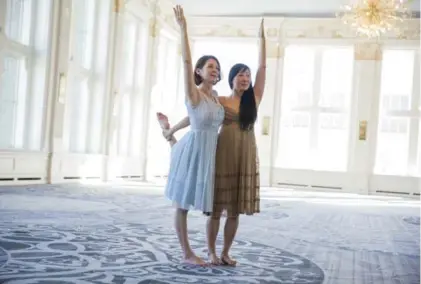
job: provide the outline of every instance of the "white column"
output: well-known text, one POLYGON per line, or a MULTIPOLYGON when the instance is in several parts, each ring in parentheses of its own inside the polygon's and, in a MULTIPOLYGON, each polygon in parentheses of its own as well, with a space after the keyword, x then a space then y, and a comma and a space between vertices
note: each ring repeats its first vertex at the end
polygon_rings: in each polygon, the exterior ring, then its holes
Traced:
POLYGON ((46 142, 44 144, 49 153, 48 162, 47 179, 48 183, 53 183, 60 180, 61 162, 61 156, 65 150, 64 147, 63 136, 65 105, 65 99, 67 91, 66 85, 67 78, 70 38, 71 12, 72 0, 63 0, 61 1, 53 1, 53 30, 51 35, 53 39, 52 50, 52 55, 50 69, 50 78, 48 84, 48 108, 46 122, 46 142))
POLYGON ((274 148, 273 140, 276 139, 277 131, 275 131, 275 122, 278 116, 277 109, 276 107, 279 103, 278 94, 280 94, 279 83, 282 79, 281 71, 282 67, 278 64, 282 60, 281 57, 280 48, 277 43, 267 40, 266 48, 267 52, 266 81, 264 95, 258 111, 258 119, 256 125, 255 132, 260 164, 260 182, 261 186, 271 186, 271 170, 274 159, 273 158, 273 146, 274 148))
POLYGON ((115 5, 119 3, 114 3, 113 8, 112 19, 110 22, 110 34, 108 43, 109 47, 108 57, 109 55, 109 63, 107 73, 107 84, 106 91, 107 97, 104 106, 105 110, 103 120, 104 125, 103 132, 103 141, 102 148, 104 152, 105 158, 103 165, 102 173, 103 181, 109 180, 109 172, 108 168, 110 160, 109 158, 110 154, 110 148, 112 141, 113 118, 114 119, 113 113, 115 100, 117 93, 115 86, 118 86, 118 60, 115 59, 118 55, 119 45, 121 45, 119 38, 122 33, 122 19, 124 16, 122 13, 121 6, 115 5))
POLYGON ((354 81, 354 88, 351 100, 352 104, 351 109, 351 119, 348 165, 349 180, 347 181, 345 190, 350 191, 357 191, 363 193, 368 193, 369 187, 369 179, 373 171, 376 152, 378 116, 379 98, 379 84, 381 72, 381 50, 379 45, 375 44, 364 44, 355 46, 354 81), (366 140, 359 140, 360 122, 367 122, 366 140))
POLYGON ((146 180, 147 178, 147 171, 148 155, 147 151, 149 127, 150 112, 150 108, 152 89, 156 82, 156 66, 158 54, 157 53, 159 42, 159 29, 160 31, 158 20, 156 14, 150 21, 149 25, 148 46, 148 50, 146 66, 146 74, 144 91, 143 106, 142 112, 143 114, 143 127, 142 132, 144 135, 140 146, 142 150, 142 163, 143 179, 146 180))

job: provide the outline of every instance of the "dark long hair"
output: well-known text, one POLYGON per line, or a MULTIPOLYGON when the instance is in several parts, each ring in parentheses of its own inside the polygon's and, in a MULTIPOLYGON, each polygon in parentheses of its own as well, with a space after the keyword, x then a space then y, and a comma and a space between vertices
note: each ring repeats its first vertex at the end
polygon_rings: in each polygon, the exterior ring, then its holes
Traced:
MULTIPOLYGON (((249 88, 245 91, 241 97, 239 111, 239 118, 240 128, 243 130, 250 130, 252 129, 257 118, 257 112, 256 103, 253 86, 251 81, 249 88)), ((241 63, 237 63, 230 69, 229 76, 229 85, 232 90, 233 88, 233 81, 237 74, 242 72, 249 71, 250 73, 250 68, 246 65, 241 63)))
POLYGON ((203 78, 196 72, 197 69, 201 69, 206 65, 207 61, 211 59, 215 60, 218 66, 217 67, 219 70, 218 78, 217 79, 215 83, 214 81, 214 85, 220 81, 221 79, 220 69, 220 65, 219 61, 215 56, 211 55, 204 55, 198 59, 195 65, 195 67, 193 71, 194 73, 194 78, 196 86, 198 86, 203 82, 203 78))

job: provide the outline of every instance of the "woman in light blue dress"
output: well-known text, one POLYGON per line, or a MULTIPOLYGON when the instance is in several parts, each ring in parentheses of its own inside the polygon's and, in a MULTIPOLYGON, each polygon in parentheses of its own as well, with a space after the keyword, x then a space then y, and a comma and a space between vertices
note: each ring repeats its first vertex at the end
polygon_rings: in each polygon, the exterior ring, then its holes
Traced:
MULTIPOLYGON (((184 77, 186 101, 186 105, 191 126, 190 131, 179 141, 172 148, 170 168, 165 193, 166 197, 172 201, 177 207, 175 217, 175 227, 184 255, 184 262, 191 264, 202 265, 207 264, 193 252, 189 244, 187 230, 187 214, 189 209, 199 210, 203 212, 211 212, 213 207, 213 199, 215 168, 215 154, 219 128, 224 118, 224 110, 212 88, 220 79, 220 66, 218 60, 213 56, 202 56, 197 62, 194 70, 193 70, 185 20, 181 6, 176 6, 174 12, 181 31, 181 43, 184 66, 184 77)), ((164 129, 169 129, 168 121, 158 114, 159 121, 164 129)))

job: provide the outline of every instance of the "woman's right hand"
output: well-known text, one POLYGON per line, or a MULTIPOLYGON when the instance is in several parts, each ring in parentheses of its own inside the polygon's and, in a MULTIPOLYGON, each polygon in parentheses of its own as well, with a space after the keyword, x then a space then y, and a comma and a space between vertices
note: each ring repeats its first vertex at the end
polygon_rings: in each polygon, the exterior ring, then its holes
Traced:
POLYGON ((181 28, 185 28, 186 26, 186 20, 184 15, 183 8, 179 5, 177 5, 173 8, 176 20, 176 21, 180 27, 181 28))

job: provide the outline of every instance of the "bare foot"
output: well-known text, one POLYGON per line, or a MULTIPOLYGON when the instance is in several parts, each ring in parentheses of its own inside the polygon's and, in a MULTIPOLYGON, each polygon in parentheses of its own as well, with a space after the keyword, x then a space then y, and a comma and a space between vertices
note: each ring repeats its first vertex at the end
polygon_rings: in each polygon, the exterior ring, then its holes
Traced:
POLYGON ((224 265, 232 266, 236 266, 237 262, 236 260, 231 258, 227 255, 221 255, 221 260, 224 265))
POLYGON ((197 256, 195 255, 191 256, 186 258, 184 258, 183 263, 193 265, 204 266, 209 265, 206 262, 197 256))
POLYGON ((219 259, 215 253, 211 253, 207 256, 209 257, 210 264, 215 265, 222 265, 223 263, 220 258, 219 259))
POLYGON ((162 129, 169 129, 170 127, 169 120, 168 122, 168 117, 162 113, 158 112, 155 114, 157 115, 157 119, 162 129))
MULTIPOLYGON (((158 112, 156 113, 157 119, 161 127, 162 130, 163 128, 163 131, 171 129, 170 128, 170 126, 169 121, 167 116, 160 112, 158 112)), ((175 144, 177 141, 174 136, 171 136, 168 141, 170 142, 171 146, 175 144)))

